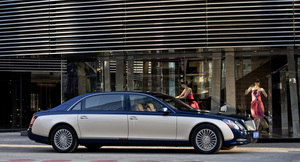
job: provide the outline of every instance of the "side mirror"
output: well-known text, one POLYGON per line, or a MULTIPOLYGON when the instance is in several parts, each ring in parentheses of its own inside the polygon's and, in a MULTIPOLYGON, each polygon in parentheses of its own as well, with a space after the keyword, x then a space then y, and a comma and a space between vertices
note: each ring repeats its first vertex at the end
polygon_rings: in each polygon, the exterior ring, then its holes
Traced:
POLYGON ((163 108, 159 108, 158 111, 159 112, 163 112, 165 116, 166 115, 170 113, 168 112, 170 112, 168 108, 164 107, 163 108))

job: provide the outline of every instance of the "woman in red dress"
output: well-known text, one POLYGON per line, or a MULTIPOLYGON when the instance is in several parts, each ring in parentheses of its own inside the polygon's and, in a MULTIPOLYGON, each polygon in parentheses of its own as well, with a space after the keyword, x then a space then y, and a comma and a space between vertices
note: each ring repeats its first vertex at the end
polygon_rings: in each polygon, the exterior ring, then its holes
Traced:
POLYGON ((199 106, 197 102, 196 101, 192 101, 194 100, 193 93, 191 88, 187 86, 187 83, 183 82, 181 82, 181 87, 185 89, 183 91, 179 96, 175 97, 181 99, 186 99, 186 103, 196 109, 199 109, 199 106))
POLYGON ((263 94, 266 98, 267 96, 267 95, 264 89, 260 87, 260 81, 257 79, 255 82, 254 86, 250 86, 246 91, 245 94, 246 96, 250 91, 251 93, 252 98, 251 105, 251 114, 255 121, 257 129, 259 130, 259 124, 264 117, 264 107, 263 103, 261 99, 261 94, 263 94))

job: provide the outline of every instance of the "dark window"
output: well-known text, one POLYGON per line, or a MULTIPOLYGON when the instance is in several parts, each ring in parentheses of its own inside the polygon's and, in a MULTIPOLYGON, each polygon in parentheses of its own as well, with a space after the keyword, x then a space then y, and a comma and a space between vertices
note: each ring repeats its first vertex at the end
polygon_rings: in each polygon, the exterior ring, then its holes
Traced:
POLYGON ((178 110, 185 111, 199 111, 199 110, 192 107, 178 99, 174 97, 162 95, 153 95, 157 98, 163 101, 172 107, 178 110))
POLYGON ((131 112, 132 111, 140 111, 157 112, 158 110, 158 109, 163 107, 163 105, 154 99, 146 96, 138 95, 130 95, 131 112))
POLYGON ((89 110, 106 111, 124 111, 124 95, 97 95, 99 96, 95 96, 87 98, 85 102, 85 110, 89 110))
POLYGON ((80 102, 76 104, 77 105, 73 107, 72 110, 73 111, 80 111, 81 109, 81 102, 80 102))

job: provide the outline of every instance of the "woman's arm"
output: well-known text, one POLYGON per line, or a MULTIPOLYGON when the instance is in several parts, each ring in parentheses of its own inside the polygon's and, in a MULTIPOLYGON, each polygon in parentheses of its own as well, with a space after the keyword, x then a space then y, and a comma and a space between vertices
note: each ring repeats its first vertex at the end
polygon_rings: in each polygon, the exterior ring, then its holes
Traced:
POLYGON ((245 95, 246 95, 250 92, 252 91, 252 87, 250 87, 245 91, 245 95))
POLYGON ((183 94, 181 98, 186 98, 188 94, 189 95, 190 94, 192 90, 190 89, 192 88, 188 88, 185 93, 184 96, 183 94))
POLYGON ((262 87, 261 90, 264 96, 267 97, 268 96, 264 89, 262 87))
POLYGON ((184 96, 185 90, 185 88, 180 95, 175 98, 182 98, 183 94, 184 96))

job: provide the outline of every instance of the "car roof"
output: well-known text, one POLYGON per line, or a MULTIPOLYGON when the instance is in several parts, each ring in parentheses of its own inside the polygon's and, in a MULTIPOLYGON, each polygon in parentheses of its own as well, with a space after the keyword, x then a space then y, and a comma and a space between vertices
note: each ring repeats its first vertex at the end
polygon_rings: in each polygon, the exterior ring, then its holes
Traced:
POLYGON ((143 94, 155 96, 156 95, 164 95, 159 93, 146 92, 142 92, 126 91, 111 91, 109 92, 98 92, 88 93, 76 96, 77 97, 72 98, 69 100, 65 102, 58 106, 51 109, 49 110, 52 111, 62 111, 66 110, 71 106, 75 104, 80 100, 86 97, 91 96, 103 94, 143 94))

